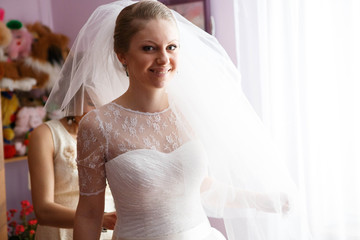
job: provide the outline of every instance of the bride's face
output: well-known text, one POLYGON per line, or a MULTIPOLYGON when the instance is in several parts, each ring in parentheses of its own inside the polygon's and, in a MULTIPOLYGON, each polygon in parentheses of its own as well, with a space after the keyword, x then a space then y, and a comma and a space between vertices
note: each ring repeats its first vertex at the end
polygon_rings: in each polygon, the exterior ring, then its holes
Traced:
POLYGON ((130 80, 130 85, 145 89, 156 88, 163 88, 169 80, 173 77, 176 72, 177 68, 179 45, 179 39, 178 30, 175 24, 171 21, 160 19, 154 19, 146 22, 144 28, 135 34, 132 38, 127 53, 123 54, 118 54, 119 60, 126 65, 130 80))

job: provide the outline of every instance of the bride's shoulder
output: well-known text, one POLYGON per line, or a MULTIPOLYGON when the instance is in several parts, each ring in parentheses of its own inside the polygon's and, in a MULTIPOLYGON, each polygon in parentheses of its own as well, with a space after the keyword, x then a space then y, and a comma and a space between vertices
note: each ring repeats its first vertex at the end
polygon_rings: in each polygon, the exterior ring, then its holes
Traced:
POLYGON ((86 125, 90 127, 91 126, 102 125, 102 124, 107 122, 111 122, 118 119, 122 114, 120 114, 119 109, 114 103, 111 102, 109 103, 97 108, 90 111, 83 116, 80 122, 80 125, 86 125))

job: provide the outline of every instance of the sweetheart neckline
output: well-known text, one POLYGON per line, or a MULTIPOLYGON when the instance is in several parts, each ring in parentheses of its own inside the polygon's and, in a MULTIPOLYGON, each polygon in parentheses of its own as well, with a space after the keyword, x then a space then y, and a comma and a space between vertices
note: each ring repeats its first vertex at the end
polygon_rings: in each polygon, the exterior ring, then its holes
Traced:
POLYGON ((170 152, 162 152, 157 150, 151 149, 145 149, 145 148, 128 151, 117 156, 106 162, 105 165, 121 157, 125 156, 139 152, 149 152, 161 155, 171 155, 177 153, 181 149, 188 145, 190 145, 190 143, 196 143, 200 144, 202 143, 198 140, 189 140, 180 146, 176 149, 170 152))

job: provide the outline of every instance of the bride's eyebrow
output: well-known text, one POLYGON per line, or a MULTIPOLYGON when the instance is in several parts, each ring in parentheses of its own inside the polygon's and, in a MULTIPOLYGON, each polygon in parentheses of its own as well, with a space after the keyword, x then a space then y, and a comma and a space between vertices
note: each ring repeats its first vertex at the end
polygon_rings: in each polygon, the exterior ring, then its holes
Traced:
MULTIPOLYGON (((158 45, 160 44, 153 40, 148 40, 150 39, 142 41, 142 44, 150 43, 153 44, 158 45)), ((178 44, 179 42, 179 40, 177 39, 172 39, 174 40, 170 40, 167 44, 174 44, 174 43, 178 44)))

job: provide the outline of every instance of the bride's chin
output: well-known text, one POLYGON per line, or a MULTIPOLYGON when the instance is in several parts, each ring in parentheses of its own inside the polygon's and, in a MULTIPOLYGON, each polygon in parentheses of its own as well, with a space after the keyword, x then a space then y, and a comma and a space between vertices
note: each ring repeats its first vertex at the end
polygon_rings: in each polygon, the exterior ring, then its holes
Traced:
POLYGON ((154 83, 154 87, 157 87, 155 88, 161 89, 165 88, 171 79, 169 78, 165 78, 167 79, 162 79, 158 80, 154 83))
POLYGON ((167 82, 163 81, 165 82, 160 82, 155 85, 155 89, 156 88, 159 90, 165 90, 165 88, 167 84, 167 82))

